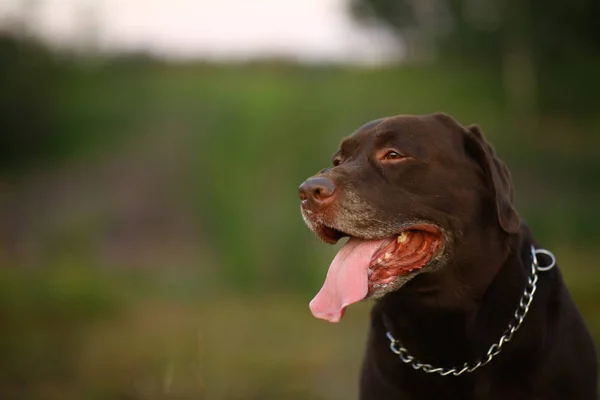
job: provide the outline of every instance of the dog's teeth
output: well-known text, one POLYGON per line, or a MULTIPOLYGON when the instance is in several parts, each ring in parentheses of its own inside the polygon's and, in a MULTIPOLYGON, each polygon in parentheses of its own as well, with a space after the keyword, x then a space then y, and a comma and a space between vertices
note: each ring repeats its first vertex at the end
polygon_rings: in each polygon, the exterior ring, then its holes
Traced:
POLYGON ((407 241, 408 240, 408 236, 406 232, 403 232, 398 236, 397 241, 399 243, 403 243, 407 241))
POLYGON ((391 258, 392 254, 388 252, 386 253, 385 253, 383 258, 386 260, 390 258, 391 258))

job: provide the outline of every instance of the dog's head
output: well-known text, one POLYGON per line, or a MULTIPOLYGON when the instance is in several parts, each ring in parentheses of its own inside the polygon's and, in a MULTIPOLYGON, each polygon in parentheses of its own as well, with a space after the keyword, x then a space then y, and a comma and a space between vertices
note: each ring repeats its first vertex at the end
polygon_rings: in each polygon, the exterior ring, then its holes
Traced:
POLYGON ((332 165, 305 181, 300 187, 302 216, 310 229, 326 243, 335 243, 346 235, 350 238, 332 262, 322 289, 310 305, 315 316, 335 322, 340 321, 346 306, 367 298, 378 298, 398 289, 419 273, 441 271, 459 252, 465 233, 489 228, 507 234, 517 232, 521 221, 513 206, 513 188, 509 172, 476 126, 465 128, 444 113, 422 116, 399 116, 377 120, 365 125, 343 141, 333 158, 332 165))

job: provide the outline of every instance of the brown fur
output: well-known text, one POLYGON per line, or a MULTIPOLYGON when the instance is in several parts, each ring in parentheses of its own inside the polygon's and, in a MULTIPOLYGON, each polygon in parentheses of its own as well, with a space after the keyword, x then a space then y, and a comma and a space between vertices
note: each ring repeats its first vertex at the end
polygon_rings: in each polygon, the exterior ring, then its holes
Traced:
POLYGON ((343 234, 368 239, 380 238, 398 234, 410 221, 425 221, 440 227, 444 233, 443 254, 419 273, 395 285, 376 302, 372 312, 369 337, 360 380, 360 400, 418 399, 569 399, 596 400, 597 380, 595 349, 589 334, 563 282, 558 268, 539 274, 538 288, 530 311, 522 327, 494 360, 484 368, 459 377, 430 375, 404 364, 390 350, 383 319, 387 317, 393 333, 419 361, 442 367, 458 366, 484 356, 489 346, 499 340, 515 311, 526 284, 530 266, 530 246, 535 243, 530 231, 521 221, 513 203, 514 191, 509 171, 477 127, 464 127, 443 113, 423 116, 399 116, 375 121, 364 126, 343 142, 334 157, 338 165, 322 171, 316 176, 329 187, 327 196, 315 197, 315 179, 303 183, 303 215, 309 226, 326 241, 335 242, 343 234), (375 155, 385 147, 400 151, 404 158, 396 163, 381 163, 375 155), (337 235, 323 233, 323 226, 336 230, 337 235))

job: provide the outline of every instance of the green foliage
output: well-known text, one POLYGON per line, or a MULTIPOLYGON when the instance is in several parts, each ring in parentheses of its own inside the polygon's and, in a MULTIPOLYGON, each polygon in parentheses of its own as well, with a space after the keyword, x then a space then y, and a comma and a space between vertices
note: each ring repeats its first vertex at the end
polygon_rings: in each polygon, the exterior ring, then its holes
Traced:
POLYGON ((84 334, 98 321, 114 315, 119 299, 122 303, 122 293, 110 286, 97 270, 49 269, 39 270, 18 270, 8 269, 0 270, 0 323, 3 327, 0 337, 0 381, 2 395, 11 398, 41 398, 40 390, 44 391, 44 386, 69 385, 78 379, 77 367, 78 357, 84 334))
POLYGON ((0 92, 0 124, 2 132, 0 136, 0 170, 20 168, 49 152, 48 148, 54 143, 51 136, 55 129, 57 124, 52 102, 57 93, 56 78, 58 67, 51 53, 46 48, 35 42, 0 33, 0 75, 2 79, 2 88, 0 92))
POLYGON ((564 2, 555 0, 511 1, 490 0, 486 1, 456 0, 430 1, 386 0, 352 0, 349 4, 350 10, 357 20, 369 25, 383 25, 391 29, 407 49, 408 60, 436 57, 446 63, 451 62, 460 65, 477 65, 491 70, 504 71, 503 77, 509 92, 513 90, 524 90, 510 100, 515 102, 517 107, 523 107, 520 97, 526 97, 527 107, 538 108, 537 112, 550 115, 561 113, 590 116, 595 115, 599 104, 597 100, 598 82, 593 72, 600 68, 600 26, 597 22, 600 17, 600 2, 593 0, 579 0, 567 7, 564 2))
POLYGON ((379 21, 395 30, 400 36, 416 34, 430 36, 443 54, 468 61, 476 60, 497 62, 505 49, 506 41, 516 37, 527 42, 545 61, 585 54, 596 54, 600 49, 600 29, 597 23, 600 12, 600 6, 596 0, 580 0, 568 7, 561 1, 536 0, 527 2, 491 0, 485 1, 451 0, 424 2, 388 0, 352 0, 349 7, 351 12, 358 20, 369 23, 379 21))
MULTIPOLYGON (((596 139, 588 134, 597 130, 597 120, 586 118, 543 119, 537 130, 523 137, 506 106, 500 77, 493 71, 446 67, 395 67, 371 70, 336 67, 308 68, 267 64, 250 66, 129 66, 122 68, 110 65, 95 72, 78 70, 63 80, 63 95, 57 107, 66 138, 75 141, 63 144, 81 158, 92 151, 100 154, 102 148, 109 150, 123 139, 143 147, 151 132, 157 132, 187 150, 175 160, 186 171, 170 196, 193 200, 195 215, 189 215, 202 230, 202 236, 219 264, 217 276, 229 285, 244 290, 274 285, 302 291, 314 289, 320 280, 324 264, 333 251, 323 246, 320 260, 314 257, 316 239, 304 227, 298 211, 297 187, 304 179, 328 164, 339 140, 368 120, 400 113, 427 113, 444 110, 466 124, 478 122, 512 169, 517 185, 517 196, 520 212, 546 242, 566 238, 574 242, 594 242, 599 237, 592 224, 600 221, 595 205, 598 194, 595 184, 600 168, 593 150, 596 139), (570 138, 585 136, 590 140, 576 142, 570 138), (171 134, 173 123, 182 134, 171 134)), ((72 244, 82 249, 82 239, 98 237, 97 225, 84 224, 90 231, 74 231, 67 236, 81 242, 72 244)))
MULTIPOLYGON (((76 155, 87 154, 114 142, 124 130, 132 129, 126 124, 133 119, 127 106, 144 94, 123 83, 115 72, 108 80, 98 80, 99 76, 84 66, 84 61, 67 54, 56 53, 33 38, 0 32, 0 76, 2 81, 0 95, 0 175, 14 175, 38 167, 46 166, 76 155)), ((122 66, 120 58, 117 65, 122 66)))

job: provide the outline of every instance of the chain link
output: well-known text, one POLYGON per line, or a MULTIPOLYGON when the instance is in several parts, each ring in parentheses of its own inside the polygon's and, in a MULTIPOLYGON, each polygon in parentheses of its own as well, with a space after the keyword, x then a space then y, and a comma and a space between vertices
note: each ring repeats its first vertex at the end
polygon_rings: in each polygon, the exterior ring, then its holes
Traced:
POLYGON ((547 271, 554 267, 556 263, 556 259, 552 253, 543 249, 536 249, 532 244, 531 249, 532 260, 531 270, 526 287, 515 312, 507 328, 497 343, 492 344, 483 358, 473 363, 466 363, 459 367, 448 368, 434 367, 432 365, 419 362, 406 348, 402 346, 399 340, 395 339, 389 331, 385 334, 390 342, 390 348, 393 353, 397 354, 402 362, 409 365, 416 370, 421 370, 426 373, 434 373, 443 376, 453 375, 458 376, 467 372, 470 373, 490 363, 492 359, 500 353, 504 345, 512 340, 516 331, 520 328, 528 312, 536 291, 538 279, 537 271, 547 271), (550 264, 542 267, 538 264, 537 254, 544 254, 550 258, 550 264))

